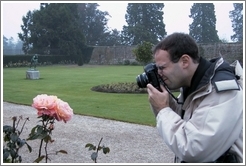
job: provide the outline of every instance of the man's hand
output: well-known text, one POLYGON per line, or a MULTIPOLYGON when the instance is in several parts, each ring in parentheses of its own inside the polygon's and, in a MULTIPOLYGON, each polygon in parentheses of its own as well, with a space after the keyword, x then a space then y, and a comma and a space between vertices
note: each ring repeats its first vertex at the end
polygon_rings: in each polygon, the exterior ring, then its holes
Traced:
POLYGON ((147 91, 149 95, 149 101, 153 108, 156 112, 157 115, 158 113, 161 109, 162 109, 166 107, 169 107, 169 93, 168 93, 163 85, 161 85, 161 88, 163 92, 161 92, 154 87, 150 84, 147 84, 147 91))

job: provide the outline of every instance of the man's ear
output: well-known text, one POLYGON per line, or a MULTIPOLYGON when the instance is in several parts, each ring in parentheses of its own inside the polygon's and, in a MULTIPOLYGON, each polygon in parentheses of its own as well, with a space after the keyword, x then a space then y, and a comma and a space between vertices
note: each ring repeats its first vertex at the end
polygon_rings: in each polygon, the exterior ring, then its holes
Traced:
POLYGON ((190 56, 186 54, 185 54, 181 56, 180 61, 182 68, 186 68, 190 65, 191 61, 192 60, 190 56))

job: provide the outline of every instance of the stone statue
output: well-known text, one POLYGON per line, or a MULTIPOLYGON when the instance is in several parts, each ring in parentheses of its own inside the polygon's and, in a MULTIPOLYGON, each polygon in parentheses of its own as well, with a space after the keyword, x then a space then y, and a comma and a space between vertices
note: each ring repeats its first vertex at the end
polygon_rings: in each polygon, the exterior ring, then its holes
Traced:
POLYGON ((32 57, 30 67, 31 69, 33 66, 33 69, 36 69, 36 66, 38 62, 38 55, 36 54, 32 57))

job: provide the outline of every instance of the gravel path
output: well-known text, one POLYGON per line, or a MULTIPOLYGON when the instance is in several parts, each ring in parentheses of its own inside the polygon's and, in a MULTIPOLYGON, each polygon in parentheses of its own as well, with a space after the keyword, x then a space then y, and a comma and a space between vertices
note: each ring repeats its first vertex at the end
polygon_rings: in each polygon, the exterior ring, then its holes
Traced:
MULTIPOLYGON (((85 146, 87 143, 98 144, 100 139, 103 138, 101 145, 104 145, 110 148, 110 153, 104 154, 100 150, 98 156, 97 163, 173 163, 173 154, 164 143, 158 134, 156 128, 143 125, 139 125, 104 119, 86 116, 74 115, 71 120, 66 123, 62 122, 55 122, 55 129, 52 134, 52 139, 56 140, 48 146, 48 152, 54 152, 58 150, 65 150, 68 154, 51 155, 49 163, 95 163, 91 160, 90 156, 93 151, 89 151, 85 146)), ((11 117, 16 116, 23 116, 23 118, 29 117, 30 121, 27 121, 25 128, 20 137, 24 140, 30 132, 31 128, 35 126, 38 120, 35 109, 29 106, 19 105, 6 102, 3 102, 3 118, 2 116, 3 125, 12 125, 11 117)), ((37 139, 32 141, 28 141, 28 144, 32 147, 33 151, 29 153, 26 146, 22 147, 20 155, 21 155, 23 159, 22 163, 32 163, 37 158, 39 142, 37 139)))

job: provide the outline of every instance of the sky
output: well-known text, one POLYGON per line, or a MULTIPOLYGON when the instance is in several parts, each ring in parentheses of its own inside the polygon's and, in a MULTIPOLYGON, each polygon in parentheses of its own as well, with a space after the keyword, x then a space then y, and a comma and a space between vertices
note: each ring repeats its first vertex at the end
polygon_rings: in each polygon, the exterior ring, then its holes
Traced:
MULTIPOLYGON (((13 37, 16 42, 18 38, 17 33, 22 32, 21 27, 19 27, 23 24, 22 17, 25 16, 28 11, 39 10, 39 4, 43 1, 1 1, 1 34, 8 38, 13 37)), ((190 12, 190 8, 194 2, 201 3, 198 1, 162 1, 164 4, 164 19, 163 21, 166 26, 165 28, 167 35, 176 32, 182 32, 189 33, 189 26, 192 22, 192 18, 189 18, 190 12)), ((74 2, 93 3, 98 3, 100 6, 97 8, 102 11, 107 11, 111 17, 108 17, 108 28, 113 29, 122 30, 123 25, 127 25, 125 17, 127 6, 128 1, 67 1, 58 1, 61 2, 65 2, 70 3, 74 2)), ((232 29, 232 25, 231 20, 229 17, 229 11, 234 9, 232 2, 224 1, 209 1, 209 3, 214 3, 215 7, 215 13, 217 21, 216 24, 216 29, 218 33, 220 39, 224 39, 231 42, 230 38, 234 33, 232 29)), ((157 3, 161 1, 151 1, 151 3, 157 3)), ((46 1, 51 3, 52 2, 57 3, 57 1, 46 1)), ((147 1, 141 1, 144 2, 150 3, 147 1)))

